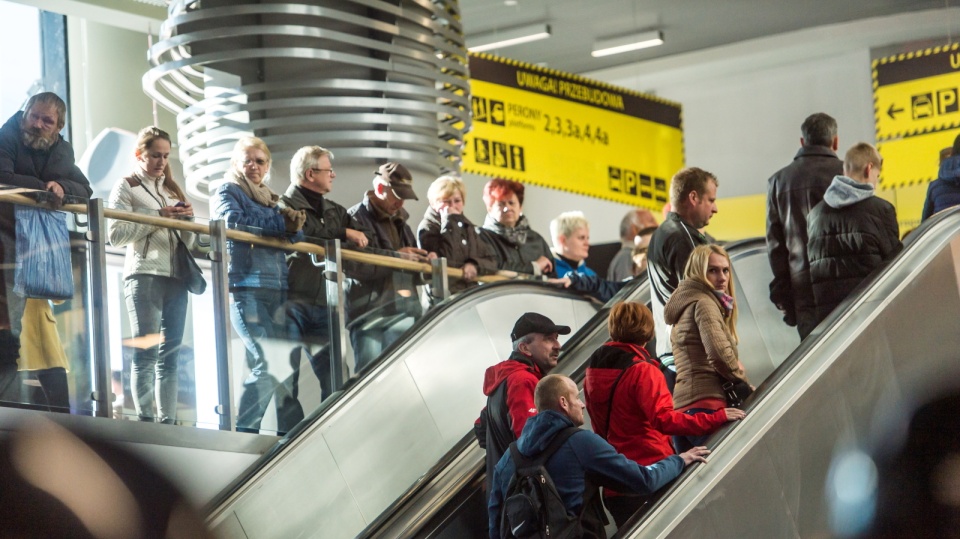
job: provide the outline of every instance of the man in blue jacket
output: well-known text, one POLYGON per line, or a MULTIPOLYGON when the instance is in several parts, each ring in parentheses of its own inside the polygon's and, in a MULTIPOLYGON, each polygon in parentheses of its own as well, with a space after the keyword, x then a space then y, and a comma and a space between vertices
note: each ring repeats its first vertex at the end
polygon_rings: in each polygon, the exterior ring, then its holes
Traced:
MULTIPOLYGON (((706 462, 705 457, 711 452, 705 447, 696 447, 685 453, 669 457, 649 466, 641 466, 620 454, 608 443, 595 433, 583 429, 569 438, 544 464, 569 515, 580 517, 586 536, 604 537, 599 497, 585 491, 588 483, 594 487, 607 487, 622 492, 630 492, 645 495, 653 493, 678 476, 686 465, 696 462, 706 462), (584 508, 584 499, 595 501, 590 507, 584 508), (590 524, 596 525, 596 529, 591 529, 590 524), (599 513, 587 515, 595 510, 599 513)), ((583 426, 585 404, 580 400, 577 386, 570 378, 562 375, 547 375, 536 385, 534 399, 538 414, 528 420, 517 443, 518 450, 526 457, 534 457, 544 450, 558 433, 572 426, 583 426)), ((492 539, 500 539, 500 511, 511 479, 515 471, 515 465, 508 451, 498 463, 494 472, 488 504, 489 534, 492 539)))

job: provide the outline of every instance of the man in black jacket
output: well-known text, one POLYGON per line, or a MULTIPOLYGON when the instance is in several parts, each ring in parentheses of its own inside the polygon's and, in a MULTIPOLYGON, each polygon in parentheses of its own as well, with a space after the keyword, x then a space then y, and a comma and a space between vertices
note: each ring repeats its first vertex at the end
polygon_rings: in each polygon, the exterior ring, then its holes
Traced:
POLYGON ((802 340, 815 328, 817 318, 814 307, 807 256, 807 216, 812 208, 822 200, 824 193, 834 177, 843 174, 843 162, 837 157, 838 141, 836 120, 824 113, 817 113, 808 117, 801 126, 801 147, 791 164, 774 174, 768 182, 766 238, 769 262, 774 276, 770 286, 770 299, 784 315, 784 320, 791 326, 796 326, 802 340))
MULTIPOLYGON (((351 324, 351 339, 356 357, 357 371, 362 370, 405 330, 422 313, 415 287, 420 283, 420 275, 381 267, 367 267, 374 272, 363 277, 351 278, 347 283, 347 311, 351 324), (378 320, 398 320, 389 327, 380 327, 378 320)), ((427 263, 436 258, 436 254, 417 247, 416 237, 407 222, 409 215, 403 208, 405 200, 418 200, 413 188, 413 176, 403 164, 390 162, 379 167, 373 179, 373 190, 367 191, 361 202, 348 209, 348 213, 362 226, 371 232, 370 246, 375 254, 388 255, 393 254, 404 259, 427 263)))
POLYGON ((844 175, 836 176, 826 191, 823 200, 812 209, 808 217, 808 244, 807 251, 817 324, 827 317, 834 308, 866 277, 884 262, 894 257, 902 248, 895 209, 892 204, 874 195, 882 164, 881 156, 872 145, 861 142, 852 147, 844 157, 844 175))
POLYGON ((663 311, 665 304, 683 276, 684 268, 691 252, 698 246, 711 243, 698 229, 706 226, 713 214, 718 213, 716 204, 718 181, 714 175, 699 168, 691 167, 680 171, 673 177, 671 185, 671 204, 673 209, 651 237, 648 252, 648 273, 653 293, 651 299, 656 331, 657 354, 667 367, 672 366, 670 342, 670 327, 664 322, 663 311))
MULTIPOLYGON (((331 192, 336 174, 332 166, 333 153, 321 146, 307 146, 299 149, 291 160, 290 169, 291 184, 280 200, 279 206, 305 212, 306 219, 303 229, 305 236, 304 241, 321 245, 328 240, 338 239, 347 246, 363 248, 369 244, 369 232, 350 215, 345 208, 325 196, 331 192)), ((311 357, 311 364, 320 382, 322 398, 326 398, 333 389, 330 374, 330 358, 322 355, 323 345, 329 342, 329 325, 325 281, 321 269, 313 264, 310 256, 304 253, 290 252, 287 256, 289 292, 286 312, 289 337, 298 344, 291 359, 294 365, 292 393, 296 399, 298 390, 300 347, 304 346, 311 357)))
MULTIPOLYGON (((0 129, 0 185, 26 188, 50 192, 58 205, 67 196, 89 198, 92 193, 88 180, 76 166, 72 147, 59 133, 66 121, 66 105, 55 93, 44 92, 30 98, 22 112, 17 112, 0 129)), ((19 389, 17 373, 17 360, 19 356, 19 337, 25 299, 13 293, 16 252, 16 240, 14 208, 13 204, 0 204, 0 258, 3 262, 0 308, 0 400, 19 400, 19 389)))

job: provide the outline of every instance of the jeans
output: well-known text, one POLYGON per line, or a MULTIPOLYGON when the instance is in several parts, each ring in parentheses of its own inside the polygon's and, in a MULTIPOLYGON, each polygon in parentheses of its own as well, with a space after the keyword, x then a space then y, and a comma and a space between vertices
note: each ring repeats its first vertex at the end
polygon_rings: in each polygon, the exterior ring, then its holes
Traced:
POLYGON ((128 276, 124 284, 125 296, 133 337, 147 337, 162 336, 162 341, 157 345, 146 347, 136 347, 131 368, 131 384, 136 412, 142 421, 152 421, 154 417, 154 401, 156 401, 157 413, 161 422, 172 423, 176 420, 178 389, 178 366, 188 303, 188 292, 181 282, 170 277, 142 274, 128 276))
POLYGON ((310 304, 298 301, 289 301, 286 307, 286 321, 289 338, 298 343, 291 352, 291 360, 293 368, 292 396, 298 398, 299 376, 299 361, 301 349, 306 350, 313 370, 319 381, 321 389, 321 399, 325 400, 337 387, 333 387, 332 378, 331 361, 335 359, 330 357, 330 330, 329 311, 326 306, 310 304))
MULTIPOLYGON (((695 436, 673 436, 673 441, 677 454, 682 453, 698 446, 703 446, 706 441, 710 436, 708 433, 707 435, 695 436)), ((700 413, 714 414, 717 410, 701 408, 692 408, 682 412, 687 415, 692 415, 700 413)))
POLYGON ((237 414, 237 431, 258 433, 262 419, 271 398, 275 400, 278 416, 278 428, 282 433, 289 430, 303 419, 303 410, 293 397, 268 371, 268 362, 260 342, 267 338, 274 339, 285 338, 284 307, 286 292, 277 290, 245 287, 231 289, 230 311, 232 324, 244 345, 247 365, 251 373, 244 381, 237 414))

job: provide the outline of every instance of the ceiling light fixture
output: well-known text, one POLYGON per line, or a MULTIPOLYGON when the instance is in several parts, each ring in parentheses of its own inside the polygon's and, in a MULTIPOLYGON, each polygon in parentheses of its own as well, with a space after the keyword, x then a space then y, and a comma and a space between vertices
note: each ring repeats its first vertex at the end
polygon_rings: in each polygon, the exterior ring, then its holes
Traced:
POLYGON ((641 49, 661 45, 664 43, 662 31, 649 31, 645 32, 612 38, 602 39, 595 42, 594 49, 591 54, 594 57, 602 57, 641 49))
POLYGON ((549 38, 551 34, 551 28, 546 22, 529 25, 488 32, 467 37, 467 48, 472 52, 481 52, 549 38))

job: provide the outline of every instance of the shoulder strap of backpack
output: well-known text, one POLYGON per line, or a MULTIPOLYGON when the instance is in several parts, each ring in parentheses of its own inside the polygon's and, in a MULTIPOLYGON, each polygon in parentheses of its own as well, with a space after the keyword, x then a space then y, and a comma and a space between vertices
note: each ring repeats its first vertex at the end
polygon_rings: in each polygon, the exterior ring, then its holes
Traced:
POLYGON ((535 457, 529 458, 520 453, 517 447, 517 442, 513 442, 510 446, 511 457, 514 461, 517 470, 529 467, 536 467, 544 465, 555 452, 573 435, 581 430, 576 427, 567 427, 556 434, 553 439, 544 450, 535 457))

